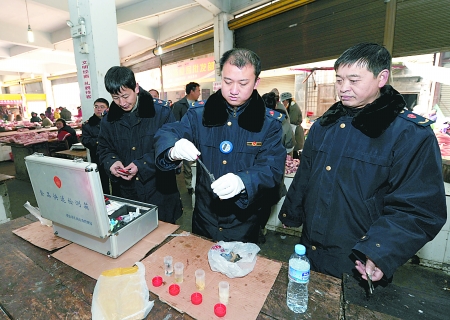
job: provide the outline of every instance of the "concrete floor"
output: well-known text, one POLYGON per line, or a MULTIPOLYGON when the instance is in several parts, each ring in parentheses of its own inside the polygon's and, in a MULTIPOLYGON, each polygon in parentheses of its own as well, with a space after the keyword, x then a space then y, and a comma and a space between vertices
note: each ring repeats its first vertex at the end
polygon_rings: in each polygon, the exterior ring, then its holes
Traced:
MULTIPOLYGON (((398 269, 394 276, 393 284, 402 288, 410 289, 432 294, 439 301, 447 301, 450 306, 450 275, 446 274, 440 270, 424 267, 414 263, 409 262, 398 269)), ((298 237, 282 234, 268 230, 266 236, 266 243, 259 245, 261 249, 260 254, 268 258, 287 262, 292 252, 295 245, 300 241, 298 237)), ((35 198, 30 182, 15 179, 7 182, 7 186, 10 198, 12 217, 16 218, 30 213, 22 206, 28 200, 32 206, 37 206, 35 198)), ((183 230, 191 231, 192 203, 192 199, 185 188, 183 174, 177 175, 177 180, 184 208, 184 212, 182 217, 177 222, 183 230)), ((14 176, 15 172, 14 163, 10 161, 0 162, 0 173, 14 176)), ((443 309, 442 317, 423 317, 423 319, 449 319, 448 312, 450 307, 443 309)))

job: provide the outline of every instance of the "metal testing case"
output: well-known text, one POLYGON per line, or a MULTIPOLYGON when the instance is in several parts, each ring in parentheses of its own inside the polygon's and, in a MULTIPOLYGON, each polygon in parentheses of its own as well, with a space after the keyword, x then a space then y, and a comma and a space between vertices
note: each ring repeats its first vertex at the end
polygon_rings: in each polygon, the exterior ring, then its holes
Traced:
POLYGON ((157 206, 112 196, 107 196, 114 205, 113 210, 107 208, 102 190, 101 183, 96 163, 84 162, 80 159, 71 160, 44 156, 40 154, 34 154, 24 158, 38 205, 42 216, 53 222, 54 233, 63 238, 112 258, 118 257, 152 231, 158 227, 158 210, 157 206), (141 214, 120 229, 114 232, 110 231, 110 218, 136 211, 138 207, 141 214))

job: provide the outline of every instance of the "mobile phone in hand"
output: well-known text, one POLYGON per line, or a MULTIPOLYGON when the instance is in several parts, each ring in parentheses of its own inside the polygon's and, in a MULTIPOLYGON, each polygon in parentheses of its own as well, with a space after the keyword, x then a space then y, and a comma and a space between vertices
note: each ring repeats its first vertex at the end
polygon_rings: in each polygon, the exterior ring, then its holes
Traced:
POLYGON ((127 170, 123 169, 117 169, 117 171, 128 175, 129 174, 131 173, 127 170))

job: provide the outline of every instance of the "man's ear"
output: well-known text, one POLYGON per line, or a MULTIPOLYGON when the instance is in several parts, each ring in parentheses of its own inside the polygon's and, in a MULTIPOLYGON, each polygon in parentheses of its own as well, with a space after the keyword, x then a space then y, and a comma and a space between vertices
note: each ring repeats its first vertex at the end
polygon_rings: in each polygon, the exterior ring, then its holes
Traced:
POLYGON ((139 92, 139 85, 140 84, 136 83, 136 87, 134 91, 136 91, 134 92, 138 94, 139 92))
POLYGON ((259 76, 257 79, 256 77, 255 86, 254 84, 254 88, 255 90, 258 85, 260 81, 260 80, 259 76))
POLYGON ((385 69, 379 73, 378 78, 379 82, 378 83, 378 87, 381 88, 385 86, 389 79, 389 74, 390 74, 389 70, 385 69))

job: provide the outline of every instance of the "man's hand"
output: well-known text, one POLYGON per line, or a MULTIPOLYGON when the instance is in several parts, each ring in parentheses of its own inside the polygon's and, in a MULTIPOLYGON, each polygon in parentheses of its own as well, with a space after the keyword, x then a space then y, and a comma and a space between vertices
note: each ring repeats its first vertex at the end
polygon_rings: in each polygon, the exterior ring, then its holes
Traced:
POLYGON ((128 166, 123 169, 127 172, 127 174, 121 176, 125 180, 130 180, 136 175, 138 171, 138 168, 132 161, 128 166))
POLYGON ((121 161, 116 161, 111 165, 110 170, 111 174, 117 177, 121 177, 126 174, 125 171, 124 167, 121 161))
POLYGON ((176 142, 174 146, 169 152, 169 157, 174 160, 182 160, 195 161, 198 157, 200 154, 199 150, 197 149, 193 143, 186 139, 181 139, 176 142))
POLYGON ((233 197, 238 194, 246 188, 240 177, 232 173, 227 173, 229 174, 224 175, 211 184, 211 188, 212 188, 214 193, 218 195, 220 199, 228 199, 233 197))
POLYGON ((383 278, 384 274, 375 264, 373 261, 368 258, 367 259, 366 264, 365 264, 358 260, 356 260, 356 267, 357 271, 361 274, 363 279, 367 280, 367 274, 372 275, 372 280, 373 282, 381 280, 383 278))

